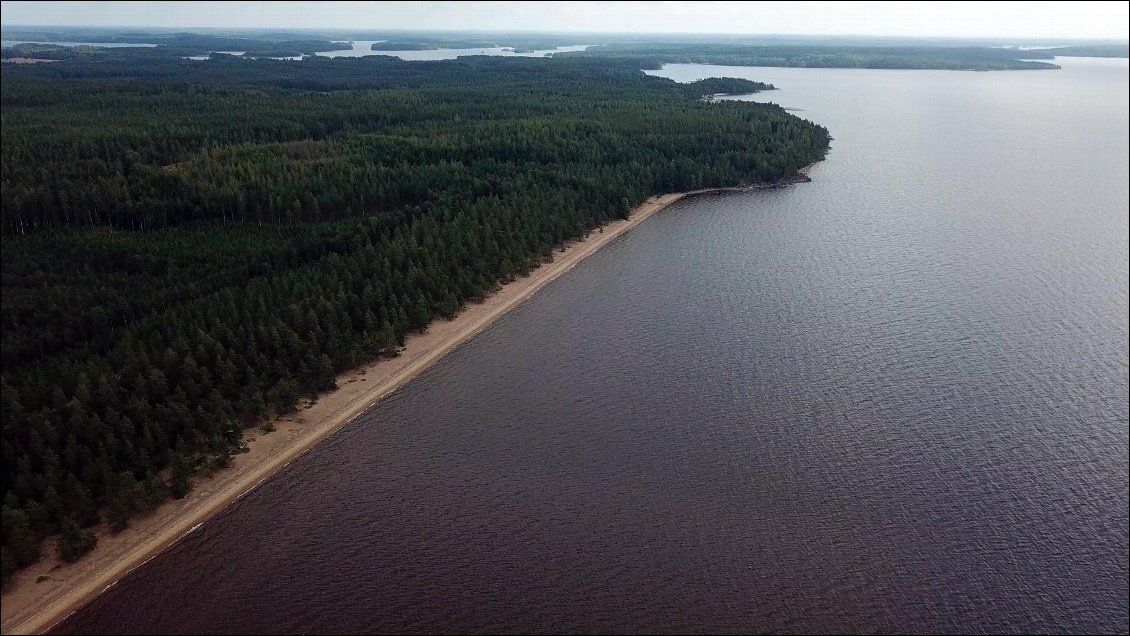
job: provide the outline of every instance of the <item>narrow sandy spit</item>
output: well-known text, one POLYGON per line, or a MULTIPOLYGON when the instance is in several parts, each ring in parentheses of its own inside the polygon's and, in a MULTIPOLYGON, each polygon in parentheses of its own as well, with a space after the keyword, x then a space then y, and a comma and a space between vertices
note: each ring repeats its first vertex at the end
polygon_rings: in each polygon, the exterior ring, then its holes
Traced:
POLYGON ((303 452, 337 430, 480 331, 586 257, 653 214, 688 195, 712 190, 654 196, 632 212, 628 220, 616 221, 555 253, 554 261, 506 285, 480 303, 469 305, 451 321, 439 320, 428 327, 426 333, 410 336, 400 356, 370 364, 338 376, 339 390, 320 396, 316 403, 275 421, 276 431, 265 434, 256 429, 248 430, 244 437, 252 451, 234 456, 232 466, 206 479, 197 479, 189 496, 182 500, 166 502, 150 515, 131 519, 129 528, 115 536, 102 526, 95 529, 99 538, 97 548, 74 564, 64 564, 56 558, 53 540, 44 544, 44 558, 17 574, 2 597, 2 633, 25 634, 44 632, 117 582, 130 571, 167 548, 252 489, 303 452))

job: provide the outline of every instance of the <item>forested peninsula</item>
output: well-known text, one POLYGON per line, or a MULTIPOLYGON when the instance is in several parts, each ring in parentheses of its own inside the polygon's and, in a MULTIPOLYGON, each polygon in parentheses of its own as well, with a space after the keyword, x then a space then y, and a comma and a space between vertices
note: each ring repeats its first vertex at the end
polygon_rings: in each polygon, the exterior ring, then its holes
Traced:
POLYGON ((3 64, 0 214, 2 269, 0 412, 3 419, 3 578, 51 549, 72 560, 91 548, 96 523, 118 531, 166 498, 186 495, 194 472, 221 469, 239 449, 241 433, 333 387, 338 373, 379 357, 396 356, 408 333, 420 331, 549 259, 555 248, 627 213, 650 195, 786 179, 827 152, 829 132, 774 105, 732 101, 706 103, 697 98, 719 86, 750 87, 727 79, 693 87, 646 75, 633 60, 474 57, 432 62, 408 62, 384 56, 286 61, 221 56, 202 61, 115 48, 43 65, 3 64))
POLYGON ((977 70, 1026 70, 1059 69, 1059 65, 1035 59, 1053 59, 1054 49, 1026 50, 985 47, 901 46, 759 45, 680 43, 618 43, 591 47, 586 50, 556 54, 561 56, 590 57, 631 60, 642 68, 657 69, 668 63, 689 63, 744 66, 830 68, 977 70))

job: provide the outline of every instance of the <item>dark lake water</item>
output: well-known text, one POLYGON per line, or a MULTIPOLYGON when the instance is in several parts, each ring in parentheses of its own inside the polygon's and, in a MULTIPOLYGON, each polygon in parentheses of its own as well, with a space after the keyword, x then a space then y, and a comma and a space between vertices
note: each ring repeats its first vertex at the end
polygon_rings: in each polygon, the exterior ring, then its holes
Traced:
POLYGON ((782 90, 762 95, 828 127, 835 138, 829 158, 811 171, 813 182, 778 190, 704 197, 678 203, 617 240, 160 557, 152 561, 62 625, 60 632, 1005 632, 1125 632, 1129 629, 1128 396, 1128 71, 1126 60, 1061 59, 1063 71, 1001 73, 669 67, 662 73, 680 80, 733 74, 776 83, 782 90))

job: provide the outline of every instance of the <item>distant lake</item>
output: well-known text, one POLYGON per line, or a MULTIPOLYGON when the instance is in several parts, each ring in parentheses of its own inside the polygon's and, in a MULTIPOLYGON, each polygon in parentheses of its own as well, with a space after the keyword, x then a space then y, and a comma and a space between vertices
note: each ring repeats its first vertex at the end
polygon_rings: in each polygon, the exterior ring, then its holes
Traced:
POLYGON ((60 626, 59 633, 659 632, 1124 633, 1130 630, 1130 446, 1128 396, 1128 61, 1068 58, 1060 71, 992 72, 737 68, 673 64, 657 74, 684 80, 729 75, 775 83, 781 90, 756 95, 830 128, 832 153, 810 171, 813 182, 785 188, 689 199, 659 213, 593 256, 162 555, 140 568, 60 626))
MULTIPOLYGON (((461 56, 482 55, 539 57, 554 53, 585 50, 589 45, 572 45, 549 49, 537 50, 525 53, 514 53, 506 47, 399 51, 373 51, 370 46, 378 41, 353 41, 351 49, 319 52, 315 55, 327 57, 361 57, 371 55, 388 55, 407 60, 430 60, 453 59, 461 56)), ((156 47, 156 44, 112 43, 92 43, 52 41, 39 43, 66 46, 89 46, 113 48, 118 47, 156 47)), ((24 41, 5 40, 1 42, 3 48, 31 42, 24 41)), ((187 59, 200 60, 209 60, 208 54, 199 56, 187 56, 187 59)), ((299 60, 306 56, 274 57, 269 59, 282 59, 299 60)), ((219 53, 242 55, 243 51, 215 51, 219 53)))
MULTIPOLYGON (((461 56, 479 55, 541 57, 553 53, 584 50, 590 45, 565 46, 550 50, 537 50, 526 53, 515 53, 503 47, 483 48, 448 49, 398 51, 373 51, 370 46, 379 41, 353 41, 351 49, 319 52, 315 55, 326 57, 362 57, 376 55, 382 55, 398 57, 405 60, 433 60, 454 59, 461 56)), ((294 57, 276 58, 270 59, 290 59, 297 60, 307 56, 298 56, 294 57)), ((194 56, 189 59, 207 60, 209 56, 194 56)))

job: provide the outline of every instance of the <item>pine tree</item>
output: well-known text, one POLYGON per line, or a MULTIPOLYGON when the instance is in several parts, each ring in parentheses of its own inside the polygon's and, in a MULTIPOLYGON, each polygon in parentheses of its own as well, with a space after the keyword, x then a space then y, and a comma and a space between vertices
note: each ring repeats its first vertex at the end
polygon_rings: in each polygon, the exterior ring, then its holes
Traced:
POLYGON ((92 531, 81 528, 76 522, 68 517, 63 522, 60 535, 57 543, 57 547, 60 558, 67 562, 75 561, 95 547, 97 543, 97 538, 92 531))
POLYGON ((0 511, 0 527, 2 527, 3 544, 10 552, 13 562, 19 567, 23 567, 39 559, 39 542, 29 525, 25 514, 21 511, 5 506, 0 511))
POLYGON ((111 531, 117 533, 122 531, 128 527, 129 518, 132 511, 127 499, 120 491, 110 498, 109 504, 107 508, 107 521, 111 531))
POLYGON ((174 499, 183 499, 187 494, 190 487, 188 462, 184 455, 178 451, 173 454, 171 462, 171 468, 169 485, 170 493, 174 499))
POLYGON ((269 399, 275 405, 280 415, 294 411, 298 404, 299 398, 296 388, 292 379, 288 377, 283 377, 276 382, 269 393, 269 399))

